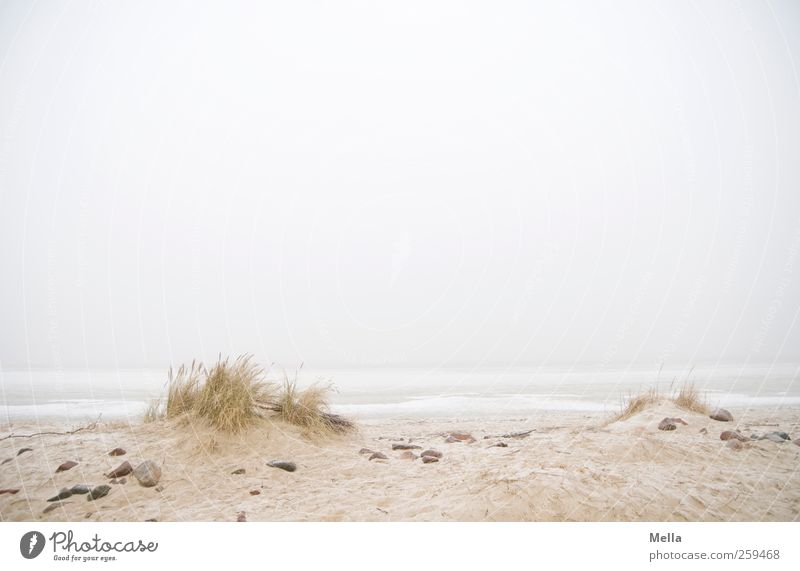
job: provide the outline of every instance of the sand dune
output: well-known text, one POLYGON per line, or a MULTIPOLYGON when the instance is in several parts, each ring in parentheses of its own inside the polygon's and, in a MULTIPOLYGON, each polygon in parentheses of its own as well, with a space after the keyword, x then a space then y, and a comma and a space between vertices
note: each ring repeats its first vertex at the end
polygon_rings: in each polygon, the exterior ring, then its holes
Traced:
MULTIPOLYGON (((235 521, 241 512, 248 521, 301 520, 368 520, 385 521, 496 520, 791 521, 800 520, 800 447, 791 442, 749 441, 736 451, 719 439, 720 431, 738 428, 745 434, 781 429, 800 437, 800 410, 732 410, 737 420, 726 424, 663 403, 626 420, 610 423, 601 415, 545 413, 526 419, 492 420, 411 420, 360 422, 358 433, 316 440, 303 437, 296 428, 269 422, 240 436, 223 435, 179 421, 138 425, 106 424, 74 434, 0 440, 0 468, 0 488, 20 488, 19 493, 0 495, 1 520, 108 521, 235 521), (84 496, 71 496, 46 514, 47 500, 65 486, 109 483, 104 475, 127 459, 134 467, 143 460, 154 460, 164 472, 158 487, 144 488, 130 475, 125 484, 112 484, 108 496, 92 502, 84 496), (402 452, 391 450, 396 442, 440 450, 444 457, 435 464, 401 458, 402 452), (680 417, 689 424, 668 432, 656 429, 663 417, 680 417), (267 460, 295 461, 298 469, 292 473, 266 466, 267 460), (469 432, 477 441, 445 443, 451 431, 469 432), (384 453, 389 460, 368 460, 361 447, 384 453), (79 464, 66 472, 55 473, 57 466, 70 459, 79 464), (526 438, 512 438, 497 435, 533 429, 526 438), (106 453, 119 446, 128 454, 113 458, 106 453), (16 456, 23 446, 34 450, 16 456)), ((0 435, 60 429, 30 423, 4 427, 0 435)))

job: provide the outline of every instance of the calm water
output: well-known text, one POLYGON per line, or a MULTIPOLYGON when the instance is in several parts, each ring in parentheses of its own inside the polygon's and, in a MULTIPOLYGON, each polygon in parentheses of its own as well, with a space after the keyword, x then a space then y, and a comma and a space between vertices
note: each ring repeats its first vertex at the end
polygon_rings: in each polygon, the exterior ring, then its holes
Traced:
MULTIPOLYGON (((299 385, 306 385, 319 381, 332 383, 336 390, 331 396, 332 410, 357 418, 416 417, 524 416, 541 409, 598 412, 615 410, 626 395, 651 386, 667 391, 690 380, 705 395, 710 404, 731 407, 769 407, 800 406, 800 366, 781 365, 769 367, 733 367, 686 370, 622 370, 601 372, 571 369, 546 369, 531 367, 464 369, 370 369, 304 370, 298 376, 299 385)), ((101 416, 106 419, 140 418, 148 402, 165 394, 166 375, 163 370, 73 370, 69 371, 0 371, 0 422, 24 418, 79 420, 101 416)), ((282 373, 271 376, 280 380, 282 373)))

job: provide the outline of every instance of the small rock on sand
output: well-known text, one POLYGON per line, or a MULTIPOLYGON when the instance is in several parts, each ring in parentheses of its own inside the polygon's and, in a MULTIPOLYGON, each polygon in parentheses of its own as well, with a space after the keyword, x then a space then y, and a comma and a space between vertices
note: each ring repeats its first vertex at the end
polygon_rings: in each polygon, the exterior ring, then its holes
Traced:
POLYGON ((241 511, 236 513, 236 521, 239 522, 247 522, 246 513, 247 512, 241 511))
POLYGON ((451 432, 447 437, 445 441, 446 443, 461 442, 472 443, 477 440, 469 433, 455 432, 451 432))
POLYGON ((398 458, 402 459, 414 460, 420 457, 417 454, 410 450, 406 450, 398 458))
POLYGON ((47 499, 48 502, 53 502, 62 500, 71 497, 73 494, 72 490, 64 487, 57 495, 47 499))
POLYGON ((252 496, 260 495, 261 493, 261 491, 256 489, 257 490, 250 490, 249 494, 252 496))
POLYGON ((499 442, 492 444, 488 447, 504 447, 502 448, 508 447, 507 443, 503 442, 499 442))
POLYGON ((658 426, 658 430, 667 431, 674 431, 677 427, 675 423, 673 423, 671 418, 664 418, 659 422, 658 426))
POLYGON ((27 452, 33 451, 33 449, 29 447, 25 447, 27 448, 22 448, 17 452, 16 456, 19 456, 24 453, 27 452))
POLYGON ((295 462, 285 461, 280 461, 274 460, 267 463, 267 465, 271 467, 280 469, 289 472, 294 472, 297 468, 295 462))
POLYGON ((408 450, 421 449, 422 447, 417 445, 409 444, 393 444, 392 446, 392 450, 408 450))
POLYGON ((65 471, 67 471, 78 465, 78 463, 74 461, 66 461, 57 467, 56 472, 57 473, 65 471))
POLYGON ((726 409, 718 408, 711 412, 710 417, 711 419, 724 422, 728 422, 733 421, 733 417, 731 413, 726 409))
POLYGON ((720 439, 724 441, 735 439, 741 441, 747 441, 748 439, 743 435, 737 431, 723 431, 720 435, 720 439))
POLYGON ((19 492, 19 488, 2 488, 4 489, 0 489, 0 495, 7 494, 13 495, 19 492))
POLYGON ((708 432, 707 428, 701 428, 699 432, 702 434, 707 434, 708 432))
POLYGON ((81 495, 86 494, 90 492, 90 487, 84 484, 77 484, 71 487, 70 490, 73 494, 77 494, 81 495))
POLYGON ((244 468, 240 468, 235 470, 230 474, 235 475, 242 475, 246 473, 246 471, 244 468))
POLYGON ((133 467, 131 465, 128 461, 125 461, 113 470, 106 475, 106 477, 111 478, 118 478, 129 474, 133 471, 133 467))
POLYGON ((427 449, 421 453, 421 456, 426 457, 426 456, 438 458, 442 458, 443 454, 440 452, 436 450, 431 449, 427 449))
POLYGON ((388 460, 388 457, 384 454, 380 452, 374 452, 369 458, 370 462, 372 460, 388 460))
POLYGON ((111 486, 104 484, 95 487, 89 494, 86 500, 91 501, 96 500, 106 496, 111 491, 111 486))
POLYGON ((422 462, 426 464, 428 463, 432 463, 439 462, 439 458, 432 456, 422 456, 422 462))
POLYGON ((124 448, 115 448, 108 453, 109 456, 121 456, 126 454, 126 450, 122 449, 124 448))
POLYGON ((145 487, 151 487, 156 485, 159 481, 161 477, 161 469, 155 462, 147 460, 138 465, 132 472, 140 484, 145 487))
POLYGON ((769 440, 773 442, 780 443, 790 440, 789 434, 779 431, 772 431, 761 436, 758 440, 769 440))
POLYGON ((42 514, 46 514, 60 507, 63 507, 68 502, 63 502, 59 501, 59 502, 48 506, 43 510, 42 514))
POLYGON ((367 448, 362 448, 359 450, 359 454, 365 455, 370 455, 375 453, 376 452, 372 450, 367 448))

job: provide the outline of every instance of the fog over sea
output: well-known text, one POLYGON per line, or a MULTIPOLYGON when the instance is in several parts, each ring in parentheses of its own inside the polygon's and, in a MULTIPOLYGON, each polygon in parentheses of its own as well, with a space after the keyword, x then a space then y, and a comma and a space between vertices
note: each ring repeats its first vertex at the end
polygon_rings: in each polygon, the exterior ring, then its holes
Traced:
MULTIPOLYGON (((525 417, 541 410, 583 411, 589 413, 614 412, 627 395, 653 386, 666 393, 690 382, 704 394, 710 405, 734 408, 800 406, 800 366, 780 364, 755 366, 697 367, 693 369, 641 368, 597 371, 586 368, 547 368, 534 366, 465 368, 378 368, 302 370, 297 375, 298 385, 306 386, 315 382, 330 383, 334 389, 331 395, 332 411, 363 420, 383 418, 416 418, 525 417)), ((147 405, 166 394, 166 371, 157 369, 117 370, 46 370, 0 371, 0 422, 36 419, 44 421, 81 421, 102 415, 103 420, 140 420, 147 405)), ((274 368, 267 377, 281 382, 284 372, 274 368)))

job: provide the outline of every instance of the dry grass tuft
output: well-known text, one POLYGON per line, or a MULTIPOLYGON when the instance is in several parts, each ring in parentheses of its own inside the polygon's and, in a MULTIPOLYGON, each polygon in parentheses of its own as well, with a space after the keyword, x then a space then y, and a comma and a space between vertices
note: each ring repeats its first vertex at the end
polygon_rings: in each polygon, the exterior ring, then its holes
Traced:
POLYGON ((353 423, 339 416, 329 413, 327 409, 327 396, 332 387, 316 384, 302 390, 297 389, 296 381, 291 381, 287 378, 284 382, 283 389, 276 399, 271 404, 271 409, 278 413, 279 417, 286 422, 302 428, 312 433, 343 432, 353 428, 353 423))
POLYGON ((143 421, 146 423, 150 423, 155 422, 161 420, 165 418, 165 412, 162 407, 161 400, 155 399, 151 400, 146 409, 143 416, 143 421))
POLYGON ((203 366, 193 361, 190 368, 181 365, 175 373, 171 367, 168 374, 169 382, 168 380, 167 399, 165 413, 166 418, 174 418, 190 412, 193 408, 196 402, 202 375, 207 374, 203 366))
POLYGON ((681 409, 706 415, 711 411, 705 400, 700 394, 692 383, 685 383, 678 392, 671 400, 681 409))
POLYGON ((657 404, 664 399, 655 388, 651 388, 646 391, 635 395, 631 395, 622 402, 620 412, 610 421, 613 422, 627 419, 643 411, 650 406, 657 404))

